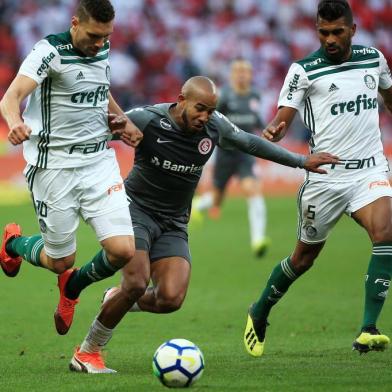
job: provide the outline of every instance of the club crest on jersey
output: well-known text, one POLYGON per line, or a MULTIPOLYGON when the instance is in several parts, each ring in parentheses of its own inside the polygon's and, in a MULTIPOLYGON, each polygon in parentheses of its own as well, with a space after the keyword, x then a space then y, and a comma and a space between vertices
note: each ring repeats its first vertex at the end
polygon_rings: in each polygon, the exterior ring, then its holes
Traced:
POLYGON ((172 126, 170 122, 167 118, 161 118, 160 121, 160 125, 163 129, 167 130, 171 130, 172 128, 172 126))
POLYGON ((42 233, 46 233, 47 231, 47 226, 44 220, 43 219, 39 219, 39 222, 40 230, 42 233))
POLYGON ((374 90, 376 87, 376 82, 373 76, 371 75, 365 75, 364 77, 364 81, 366 85, 369 89, 374 90))
POLYGON ((204 155, 208 154, 211 150, 212 146, 212 142, 211 139, 207 138, 203 138, 199 143, 198 145, 198 149, 200 153, 200 154, 204 155))
POLYGON ((111 77, 110 72, 110 66, 106 66, 106 68, 105 72, 107 80, 110 82, 110 75, 111 77))

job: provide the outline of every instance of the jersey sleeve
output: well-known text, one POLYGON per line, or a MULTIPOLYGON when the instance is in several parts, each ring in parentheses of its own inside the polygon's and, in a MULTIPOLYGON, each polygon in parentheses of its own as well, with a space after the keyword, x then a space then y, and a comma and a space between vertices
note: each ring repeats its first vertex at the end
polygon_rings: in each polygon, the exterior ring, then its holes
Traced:
POLYGON ((30 52, 21 65, 19 73, 32 79, 40 84, 53 72, 59 71, 60 57, 58 52, 45 38, 37 43, 35 45, 31 52, 30 52))
POLYGON ((306 157, 300 154, 294 153, 274 143, 268 141, 255 135, 246 132, 240 129, 222 114, 216 111, 214 114, 215 127, 218 131, 219 135, 219 146, 225 149, 231 150, 236 149, 248 154, 275 162, 286 166, 295 167, 304 167, 306 157))
POLYGON ((309 80, 304 69, 299 64, 295 63, 291 65, 291 66, 287 74, 282 88, 280 94, 278 102, 278 107, 286 106, 287 107, 291 107, 295 109, 299 109, 301 105, 305 95, 309 87, 309 80))
POLYGON ((380 71, 379 88, 384 89, 382 90, 389 89, 392 85, 392 78, 390 69, 386 60, 383 54, 378 49, 378 52, 380 56, 380 71))
POLYGON ((130 120, 139 128, 142 133, 145 129, 151 120, 154 115, 154 114, 145 107, 139 107, 130 110, 125 113, 130 120))

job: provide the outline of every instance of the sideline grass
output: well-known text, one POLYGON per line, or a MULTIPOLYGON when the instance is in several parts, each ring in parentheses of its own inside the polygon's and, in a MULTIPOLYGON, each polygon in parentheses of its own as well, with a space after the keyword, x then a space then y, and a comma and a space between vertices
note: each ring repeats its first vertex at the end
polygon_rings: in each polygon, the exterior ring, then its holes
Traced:
MULTIPOLYGON (((118 369, 119 374, 91 376, 71 373, 67 368, 74 346, 80 343, 98 309, 103 289, 118 282, 118 277, 94 285, 85 291, 78 306, 73 327, 66 336, 57 336, 53 324, 53 312, 58 298, 55 275, 24 263, 19 277, 12 279, 0 275, 0 336, 1 348, 0 391, 159 391, 165 390, 152 375, 151 359, 156 347, 169 338, 184 337, 197 343, 205 355, 206 367, 203 377, 192 389, 200 391, 390 391, 392 351, 360 355, 351 351, 351 343, 358 330, 362 315, 364 277, 371 248, 365 232, 347 218, 341 220, 313 269, 292 286, 289 293, 272 312, 267 336, 265 356, 256 360, 246 354, 242 345, 242 336, 248 305, 258 297, 273 266, 290 252, 295 242, 296 224, 295 200, 291 198, 267 199, 269 218, 268 226, 273 245, 263 260, 254 259, 250 253, 245 201, 239 200, 227 200, 221 221, 215 222, 207 221, 201 226, 192 227, 190 238, 193 260, 193 274, 189 291, 183 309, 171 315, 131 314, 123 320, 106 350, 108 366, 118 369)), ((26 234, 36 233, 37 227, 31 205, 17 207, 0 207, 0 225, 16 220, 22 224, 26 234)), ((97 244, 90 228, 82 224, 78 234, 78 266, 89 258, 97 251, 97 244)), ((384 333, 392 335, 392 311, 388 299, 378 326, 384 333)))

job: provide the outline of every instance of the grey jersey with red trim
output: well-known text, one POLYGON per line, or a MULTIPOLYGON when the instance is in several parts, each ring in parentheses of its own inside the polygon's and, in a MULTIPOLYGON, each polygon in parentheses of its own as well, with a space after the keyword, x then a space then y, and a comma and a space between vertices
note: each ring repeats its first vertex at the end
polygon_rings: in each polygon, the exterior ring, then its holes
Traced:
POLYGON ((176 104, 166 103, 129 110, 126 114, 144 134, 143 140, 136 149, 134 166, 125 181, 126 190, 128 195, 132 200, 155 216, 171 221, 174 226, 182 226, 188 223, 193 195, 200 179, 204 165, 211 155, 216 145, 229 149, 238 149, 244 152, 293 167, 303 167, 305 157, 288 151, 279 146, 241 130, 220 113, 215 111, 202 131, 194 133, 182 130, 172 118, 168 109, 176 104))

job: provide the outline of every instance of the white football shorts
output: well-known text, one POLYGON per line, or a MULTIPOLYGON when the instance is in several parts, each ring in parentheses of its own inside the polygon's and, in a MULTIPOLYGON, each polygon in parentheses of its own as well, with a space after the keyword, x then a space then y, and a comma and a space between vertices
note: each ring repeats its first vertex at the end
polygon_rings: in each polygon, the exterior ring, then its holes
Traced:
POLYGON ((322 242, 326 240, 329 233, 343 214, 344 213, 350 216, 354 212, 382 197, 392 197, 392 190, 386 172, 381 173, 374 173, 365 178, 344 182, 309 181, 305 181, 300 188, 298 194, 298 239, 305 243, 309 244, 322 242))
POLYGON ((99 241, 115 236, 124 235, 133 235, 132 223, 125 191, 118 164, 114 152, 110 151, 102 160, 95 164, 77 168, 55 169, 41 169, 28 164, 24 172, 32 195, 41 233, 44 240, 45 251, 51 258, 60 258, 73 254, 76 250, 76 233, 79 223, 79 215, 93 228, 99 241))

